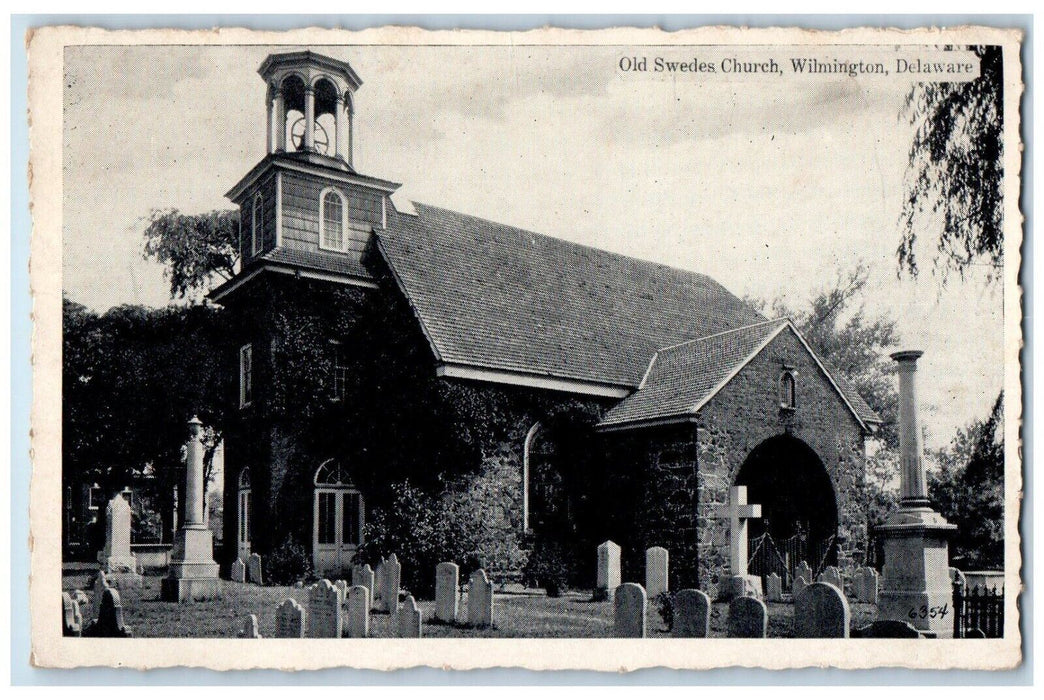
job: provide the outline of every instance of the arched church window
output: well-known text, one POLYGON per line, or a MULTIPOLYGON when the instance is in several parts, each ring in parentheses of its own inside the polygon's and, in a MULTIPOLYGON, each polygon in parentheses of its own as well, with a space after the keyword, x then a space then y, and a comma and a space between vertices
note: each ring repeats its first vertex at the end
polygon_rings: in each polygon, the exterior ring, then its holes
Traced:
POLYGON ((335 189, 325 189, 320 198, 320 220, 321 224, 320 237, 320 248, 343 252, 345 245, 345 215, 346 209, 342 195, 335 189))
POLYGON ((782 408, 789 409, 796 408, 796 384, 794 375, 792 371, 788 370, 783 372, 780 378, 780 404, 782 408))
POLYGON ((253 204, 251 220, 252 254, 257 255, 261 252, 263 241, 263 202, 261 194, 259 193, 255 195, 253 204))
POLYGON ((240 474, 238 486, 238 553, 240 557, 245 559, 250 553, 252 537, 252 516, 251 512, 252 502, 252 492, 249 468, 244 468, 240 474))
POLYGON ((316 570, 322 573, 336 573, 346 571, 350 566, 358 546, 363 542, 364 512, 364 502, 361 494, 338 459, 328 459, 319 466, 314 477, 314 501, 313 562, 316 570))
POLYGON ((526 530, 541 530, 550 531, 558 529, 568 517, 567 508, 567 497, 564 480, 558 464, 556 447, 552 432, 537 422, 526 436, 523 465, 523 525, 526 530))

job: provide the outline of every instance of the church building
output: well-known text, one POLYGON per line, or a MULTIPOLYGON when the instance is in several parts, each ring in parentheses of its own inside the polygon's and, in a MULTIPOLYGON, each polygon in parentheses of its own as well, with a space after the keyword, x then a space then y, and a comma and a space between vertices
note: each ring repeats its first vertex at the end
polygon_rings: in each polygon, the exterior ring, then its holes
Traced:
MULTIPOLYGON (((801 558, 814 567, 859 562, 867 545, 864 442, 880 420, 846 380, 823 360, 788 319, 768 319, 716 282, 701 274, 603 251, 426 204, 392 204, 398 183, 361 173, 353 163, 355 99, 363 82, 348 63, 308 51, 271 54, 258 69, 267 89, 267 154, 226 195, 240 210, 241 271, 210 294, 229 311, 238 353, 228 361, 239 379, 228 413, 225 443, 225 539, 228 558, 271 552, 289 541, 306 550, 317 572, 333 577, 349 569, 376 512, 391 513, 404 483, 445 502, 461 498, 477 504, 481 526, 524 550, 551 541, 570 559, 578 584, 593 584, 596 545, 610 539, 622 546, 624 580, 642 580, 646 547, 668 548, 672 588, 695 586, 714 594, 730 575, 730 487, 747 486, 747 502, 761 505, 761 517, 749 520, 751 572, 791 572, 801 558)), ((510 562, 482 562, 496 574, 513 575, 510 562)))

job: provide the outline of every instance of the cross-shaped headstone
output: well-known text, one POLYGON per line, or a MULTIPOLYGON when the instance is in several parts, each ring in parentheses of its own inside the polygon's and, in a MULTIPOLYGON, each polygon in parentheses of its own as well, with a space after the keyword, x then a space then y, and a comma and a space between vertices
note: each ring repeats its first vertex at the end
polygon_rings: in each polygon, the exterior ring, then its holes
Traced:
POLYGON ((734 486, 730 488, 728 510, 728 515, 730 522, 730 545, 731 571, 733 576, 743 576, 747 575, 748 549, 747 521, 752 518, 761 518, 761 504, 747 504, 747 486, 734 486))

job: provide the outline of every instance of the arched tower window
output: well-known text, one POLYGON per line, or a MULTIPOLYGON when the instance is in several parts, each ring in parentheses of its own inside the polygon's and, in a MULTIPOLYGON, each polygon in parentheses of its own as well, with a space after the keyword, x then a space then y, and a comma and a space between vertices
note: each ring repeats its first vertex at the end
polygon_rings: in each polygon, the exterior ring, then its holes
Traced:
POLYGON ((256 256, 261 252, 263 244, 263 202, 261 194, 259 193, 255 195, 253 203, 251 221, 252 254, 256 256))
POLYGON ((314 503, 313 562, 317 571, 324 574, 344 572, 349 569, 358 547, 363 542, 364 504, 362 496, 339 461, 331 458, 320 465, 314 476, 314 503))
POLYGON ((250 556, 252 536, 252 492, 249 468, 243 468, 240 474, 238 485, 238 534, 237 538, 238 548, 238 557, 245 559, 250 556))
POLYGON ((783 409, 792 409, 796 408, 796 383, 794 373, 790 370, 785 370, 782 374, 779 381, 779 388, 780 404, 783 409))
POLYGON ((336 189, 328 188, 320 196, 320 247, 323 249, 343 252, 345 248, 346 207, 343 196, 336 189))

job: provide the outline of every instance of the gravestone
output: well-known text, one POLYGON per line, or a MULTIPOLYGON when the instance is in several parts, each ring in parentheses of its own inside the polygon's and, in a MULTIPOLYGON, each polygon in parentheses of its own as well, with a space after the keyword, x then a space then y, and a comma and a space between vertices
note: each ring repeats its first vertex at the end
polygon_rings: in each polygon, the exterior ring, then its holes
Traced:
POLYGON ((131 630, 124 625, 122 606, 119 593, 114 589, 108 588, 104 591, 96 622, 84 631, 83 636, 88 637, 121 638, 128 638, 133 636, 131 630))
POLYGON ((711 603, 709 596, 702 591, 694 589, 684 589, 675 594, 672 633, 673 637, 687 637, 705 638, 709 636, 709 630, 711 603))
POLYGON ((879 576, 876 570, 870 567, 864 567, 862 570, 862 578, 861 593, 858 598, 860 602, 874 604, 876 605, 878 601, 879 583, 879 576))
POLYGON ((748 520, 761 518, 761 505, 747 503, 747 486, 732 486, 729 491, 729 501, 725 507, 726 515, 729 521, 729 537, 730 569, 732 576, 728 579, 724 593, 725 599, 741 597, 762 597, 761 577, 748 575, 748 520))
POLYGON ((849 638, 851 617, 848 603, 841 591, 832 584, 818 582, 809 585, 795 598, 794 609, 794 626, 795 638, 849 638))
POLYGON ((308 624, 308 637, 313 638, 337 638, 341 637, 342 621, 342 603, 339 590, 327 579, 323 579, 310 592, 307 618, 308 624))
POLYGON ((377 604, 378 610, 391 614, 397 612, 399 605, 398 597, 401 577, 401 566, 396 555, 392 554, 388 559, 383 561, 379 570, 384 574, 377 580, 377 586, 380 592, 380 598, 377 604))
POLYGON ((812 582, 814 578, 812 568, 804 561, 800 561, 798 565, 795 567, 794 578, 796 579, 799 577, 804 578, 806 583, 812 582))
POLYGON ((241 558, 237 558, 231 565, 230 577, 233 582, 245 583, 246 579, 246 563, 241 558))
POLYGON ((131 552, 131 528, 132 512, 128 501, 120 494, 116 494, 109 502, 106 507, 105 547, 97 555, 102 570, 108 575, 108 583, 118 588, 141 588, 142 578, 139 573, 136 559, 131 552))
POLYGON ((90 603, 90 600, 86 594, 81 589, 75 589, 71 595, 73 599, 80 607, 82 613, 84 607, 90 603))
POLYGON ((107 577, 104 571, 99 571, 95 576, 94 582, 92 588, 92 595, 93 611, 96 618, 100 610, 104 594, 106 590, 112 587, 109 582, 107 577))
POLYGON ((238 635, 239 638, 250 639, 260 639, 261 637, 259 630, 257 615, 253 614, 247 614, 243 620, 242 628, 238 635))
POLYGON ((646 549, 646 590, 649 600, 655 600, 660 594, 669 591, 668 566, 669 554, 666 548, 656 546, 646 549))
POLYGON ((375 575, 373 570, 369 564, 353 566, 352 571, 352 586, 361 586, 367 588, 367 610, 373 608, 375 581, 375 575))
POLYGON ((620 638, 646 638, 646 619, 648 602, 644 588, 637 583, 625 583, 617 587, 613 594, 614 610, 614 636, 620 638))
POLYGON ((863 627, 853 630, 851 637, 862 638, 920 638, 921 635, 917 629, 905 621, 882 620, 863 627))
POLYGON ((844 591, 843 577, 838 568, 833 566, 827 566, 817 579, 817 583, 827 583, 832 585, 840 591, 844 591))
POLYGON ((289 597, 277 607, 276 624, 276 638, 301 638, 305 637, 307 611, 295 600, 289 597))
POLYGON ((344 580, 340 579, 336 581, 335 580, 334 585, 338 590, 341 594, 342 603, 346 603, 347 599, 348 583, 344 580))
POLYGON ((809 584, 809 580, 802 576, 795 577, 792 587, 792 596, 795 600, 809 584))
POLYGON ((396 629, 398 638, 421 638, 422 634, 422 615, 420 610, 417 605, 413 596, 409 594, 406 598, 396 614, 396 629))
POLYGON ((488 579, 484 569, 479 569, 472 573, 470 577, 467 603, 468 621, 471 626, 480 628, 492 626, 493 622, 493 585, 488 579))
POLYGON ((370 591, 363 585, 352 585, 348 591, 347 616, 347 636, 351 638, 364 638, 369 636, 370 596, 370 591))
POLYGON ((611 541, 606 541, 597 547, 597 568, 595 598, 599 600, 611 599, 612 594, 620 584, 621 578, 620 560, 621 552, 619 545, 611 541))
POLYGON ((732 600, 729 605, 728 614, 728 638, 767 638, 767 629, 768 619, 767 608, 764 602, 756 598, 750 597, 741 597, 732 600))
POLYGON ((382 612, 386 612, 387 608, 383 600, 383 592, 385 584, 385 577, 386 561, 383 556, 375 568, 374 577, 374 586, 371 590, 371 604, 373 609, 382 612))
POLYGON ((770 602, 781 602, 783 599, 782 580, 780 576, 774 572, 765 577, 766 599, 770 602))
POLYGON ((259 585, 263 585, 262 565, 260 555, 257 553, 252 553, 247 560, 247 568, 248 578, 250 582, 259 585))
POLYGON ((458 610, 459 568, 457 564, 450 562, 442 562, 436 566, 436 603, 435 618, 439 621, 452 624, 456 621, 458 610))
POLYGON ((83 631, 82 624, 82 616, 77 601, 69 594, 63 591, 62 596, 62 602, 63 636, 68 637, 80 637, 83 631))

